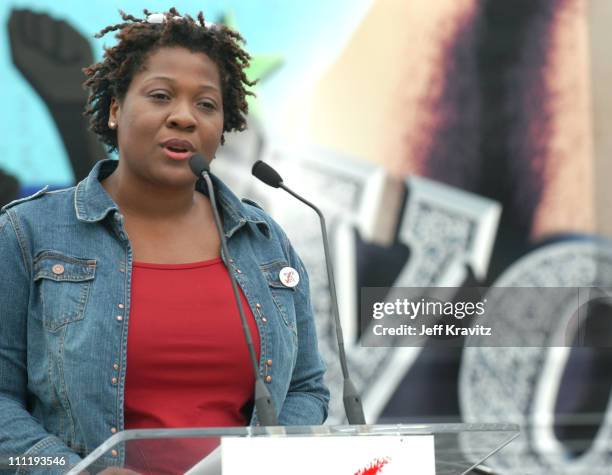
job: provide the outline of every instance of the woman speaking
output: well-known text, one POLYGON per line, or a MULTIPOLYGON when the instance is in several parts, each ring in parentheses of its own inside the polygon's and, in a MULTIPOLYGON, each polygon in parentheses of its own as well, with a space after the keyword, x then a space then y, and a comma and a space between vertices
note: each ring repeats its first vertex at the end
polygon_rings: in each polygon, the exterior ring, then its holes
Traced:
POLYGON ((318 351, 306 271, 282 230, 264 211, 252 203, 241 202, 219 179, 214 179, 215 193, 231 260, 222 255, 211 204, 203 186, 190 169, 189 158, 198 153, 211 162, 226 132, 246 129, 248 54, 241 48, 241 35, 225 27, 205 22, 201 11, 195 20, 172 9, 163 14, 146 13, 143 19, 122 13, 123 22, 103 29, 98 36, 117 30, 118 44, 106 50, 102 61, 84 69, 90 94, 87 108, 91 129, 120 159, 99 161, 87 178, 71 189, 40 192, 7 205, 0 215, 0 454, 65 455, 71 466, 113 434, 124 429, 239 426, 259 423, 253 404, 254 376, 228 274, 234 273, 253 340, 260 374, 268 387, 281 425, 320 425, 326 418, 329 394, 323 382, 324 367, 318 351))

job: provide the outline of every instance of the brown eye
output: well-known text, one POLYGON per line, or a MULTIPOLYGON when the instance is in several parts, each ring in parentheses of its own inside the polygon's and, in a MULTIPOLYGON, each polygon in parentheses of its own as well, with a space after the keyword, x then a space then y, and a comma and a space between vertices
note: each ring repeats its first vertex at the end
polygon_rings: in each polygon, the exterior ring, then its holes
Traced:
POLYGON ((199 107, 205 110, 211 111, 216 110, 216 106, 213 102, 209 101, 202 101, 198 103, 198 107, 199 107))
POLYGON ((154 92, 148 95, 150 97, 156 100, 163 101, 169 100, 171 98, 166 93, 160 92, 154 92))

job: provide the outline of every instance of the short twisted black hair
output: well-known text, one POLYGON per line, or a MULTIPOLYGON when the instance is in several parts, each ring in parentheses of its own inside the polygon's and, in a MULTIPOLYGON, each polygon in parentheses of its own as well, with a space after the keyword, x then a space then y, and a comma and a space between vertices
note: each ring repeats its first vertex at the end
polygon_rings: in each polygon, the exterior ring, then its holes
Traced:
MULTIPOLYGON (((205 23, 203 13, 199 11, 196 21, 188 15, 181 15, 174 7, 163 14, 166 20, 161 23, 150 23, 119 10, 124 22, 104 28, 95 37, 100 38, 109 32, 119 30, 116 36, 119 40, 118 44, 110 48, 106 48, 102 61, 82 69, 87 77, 84 85, 90 92, 84 114, 89 117, 90 128, 108 148, 111 152, 117 149, 117 132, 108 127, 109 112, 112 99, 123 99, 128 89, 134 74, 140 70, 149 54, 162 47, 181 46, 193 52, 203 52, 213 60, 219 69, 222 92, 224 119, 223 131, 244 130, 246 126, 246 116, 248 112, 247 95, 254 95, 246 87, 255 85, 255 81, 249 81, 245 72, 251 57, 242 47, 244 40, 240 34, 222 25, 205 23)), ((145 8, 144 13, 148 17, 152 13, 145 8)), ((223 135, 220 143, 224 143, 223 135)))

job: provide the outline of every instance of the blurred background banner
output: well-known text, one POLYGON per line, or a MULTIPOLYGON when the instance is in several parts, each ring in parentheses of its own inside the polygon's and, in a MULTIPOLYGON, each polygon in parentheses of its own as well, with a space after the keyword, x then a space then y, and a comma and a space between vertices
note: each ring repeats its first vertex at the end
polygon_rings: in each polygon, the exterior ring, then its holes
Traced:
MULTIPOLYGON (((229 136, 212 167, 239 195, 256 200, 283 225, 309 268, 321 347, 329 367, 328 381, 334 392, 329 423, 342 423, 340 379, 317 218, 296 202, 258 184, 250 176, 250 164, 261 158, 279 169, 287 184, 322 206, 329 220, 341 313, 354 380, 362 392, 369 423, 429 421, 516 422, 523 426, 523 436, 491 461, 503 473, 605 473, 612 464, 612 423, 610 405, 612 350, 597 347, 553 348, 549 339, 560 332, 575 332, 577 338, 612 333, 610 296, 605 289, 612 287, 612 191, 608 182, 612 176, 612 56, 609 51, 612 2, 605 0, 358 0, 284 2, 279 0, 142 2, 8 1, 0 5, 3 33, 0 84, 2 139, 0 146, 0 204, 30 194, 43 186, 66 187, 85 177, 94 162, 108 155, 88 132, 81 112, 86 99, 81 68, 101 58, 103 45, 114 45, 113 35, 94 41, 95 32, 119 20, 118 7, 139 17, 143 8, 161 12, 172 6, 192 15, 203 9, 207 20, 232 26, 241 32, 253 57, 249 77, 260 80, 250 103, 249 130, 229 136), (371 348, 360 345, 359 300, 361 287, 584 287, 587 295, 563 314, 578 315, 570 329, 564 319, 547 318, 547 327, 536 334, 525 326, 525 340, 541 342, 540 348, 440 348, 427 344, 420 347, 371 348)), ((516 302, 527 312, 533 302, 516 302)))

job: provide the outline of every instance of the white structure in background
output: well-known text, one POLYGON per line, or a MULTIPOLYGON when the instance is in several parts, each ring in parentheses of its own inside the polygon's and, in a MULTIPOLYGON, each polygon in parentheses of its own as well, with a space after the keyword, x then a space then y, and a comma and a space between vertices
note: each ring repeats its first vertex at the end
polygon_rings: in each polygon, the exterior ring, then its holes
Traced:
MULTIPOLYGON (((501 210, 498 204, 490 200, 422 178, 411 177, 406 183, 391 179, 381 167, 317 149, 298 150, 276 147, 266 149, 263 159, 279 170, 287 185, 317 204, 325 213, 330 235, 341 317, 345 334, 345 341, 352 377, 363 398, 367 420, 375 421, 420 352, 420 348, 363 348, 357 339, 359 322, 358 299, 356 230, 364 241, 384 246, 392 243, 397 237, 411 249, 411 255, 394 286, 460 286, 466 277, 468 265, 476 276, 485 276, 501 210), (401 215, 401 207, 406 188, 409 194, 408 206, 401 215)), ((321 349, 328 364, 328 381, 334 394, 341 394, 342 379, 336 357, 337 346, 331 320, 330 304, 318 222, 313 212, 280 190, 252 188, 261 194, 251 198, 267 204, 266 209, 282 224, 310 271, 313 304, 317 315, 321 349)), ((340 398, 334 398, 330 408, 330 423, 343 422, 344 416, 340 398)))
MULTIPOLYGON (((571 341, 573 335, 564 332, 577 330, 571 319, 589 301, 610 300, 612 284, 612 249, 609 242, 600 240, 564 242, 551 244, 530 253, 512 265, 495 283, 496 287, 526 287, 534 289, 527 298, 507 303, 509 311, 498 314, 510 316, 506 321, 497 321, 495 325, 507 334, 514 334, 513 340, 525 342, 522 347, 465 347, 460 376, 460 399, 462 414, 467 422, 508 422, 521 424, 523 435, 498 454, 494 455, 487 463, 504 474, 521 474, 525 473, 566 475, 575 474, 609 474, 612 466, 612 414, 609 403, 600 428, 589 450, 577 458, 572 458, 554 434, 555 408, 563 374, 569 359, 571 348, 560 346, 559 340, 571 341), (540 311, 544 303, 537 289, 543 287, 566 288, 575 295, 578 287, 579 298, 546 314, 540 311)), ((575 422, 589 424, 596 423, 596 419, 575 422)))

